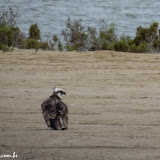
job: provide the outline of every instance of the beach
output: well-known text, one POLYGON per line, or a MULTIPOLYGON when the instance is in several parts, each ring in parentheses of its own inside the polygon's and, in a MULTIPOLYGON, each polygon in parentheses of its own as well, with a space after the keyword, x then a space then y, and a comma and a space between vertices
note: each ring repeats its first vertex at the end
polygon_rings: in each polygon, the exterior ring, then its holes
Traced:
POLYGON ((156 160, 160 159, 160 69, 160 54, 141 54, 106 51, 84 52, 39 51, 35 53, 35 50, 24 50, 16 49, 12 52, 4 52, 0 51, 0 137, 0 156, 7 155, 13 155, 14 151, 17 157, 13 159, 26 160, 120 160, 145 160, 149 159, 156 160), (68 94, 61 99, 68 105, 69 111, 69 125, 68 130, 52 130, 48 128, 43 118, 41 108, 42 102, 52 94, 54 87, 58 87, 63 89, 68 94))

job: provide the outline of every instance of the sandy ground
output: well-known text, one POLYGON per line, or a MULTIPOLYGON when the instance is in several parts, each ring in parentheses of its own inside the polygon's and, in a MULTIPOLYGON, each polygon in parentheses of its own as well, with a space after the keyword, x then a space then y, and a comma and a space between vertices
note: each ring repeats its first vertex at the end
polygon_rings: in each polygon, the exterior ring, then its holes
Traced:
POLYGON ((150 54, 135 54, 104 51, 82 53, 72 52, 51 52, 39 51, 37 52, 25 50, 18 50, 8 53, 4 53, 0 52, 0 156, 6 154, 11 155, 15 152, 20 160, 98 160, 160 160, 160 55, 150 54), (43 119, 40 106, 43 100, 49 97, 52 93, 52 88, 56 86, 62 88, 66 91, 67 95, 62 98, 69 108, 69 128, 65 131, 55 131, 48 128, 43 119))

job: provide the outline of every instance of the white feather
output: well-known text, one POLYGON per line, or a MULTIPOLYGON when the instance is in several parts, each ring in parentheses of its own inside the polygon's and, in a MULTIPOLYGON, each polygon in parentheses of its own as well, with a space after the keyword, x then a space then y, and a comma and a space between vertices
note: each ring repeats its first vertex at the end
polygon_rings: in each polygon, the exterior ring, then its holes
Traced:
MULTIPOLYGON (((55 87, 53 90, 55 92, 62 91, 64 91, 60 88, 55 87)), ((58 96, 61 97, 61 95, 62 94, 58 93, 58 96)))
POLYGON ((54 89, 55 92, 60 91, 64 91, 60 88, 54 88, 54 89))

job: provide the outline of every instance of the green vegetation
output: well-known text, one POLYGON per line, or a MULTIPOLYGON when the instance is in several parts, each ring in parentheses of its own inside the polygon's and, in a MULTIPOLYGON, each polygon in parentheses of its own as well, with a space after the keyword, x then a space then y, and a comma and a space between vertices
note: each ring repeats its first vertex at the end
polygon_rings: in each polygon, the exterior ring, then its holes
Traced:
POLYGON ((16 26, 16 20, 17 12, 10 8, 10 9, 5 11, 5 10, 2 11, 0 17, 0 50, 6 51, 10 51, 13 50, 14 47, 30 49, 30 48, 39 49, 44 49, 44 50, 49 48, 48 42, 42 42, 41 40, 40 31, 37 24, 33 24, 30 26, 29 33, 29 38, 26 38, 25 34, 21 32, 20 28, 16 26))
POLYGON ((33 39, 37 40, 37 41, 41 39, 40 30, 41 29, 39 29, 37 24, 33 24, 30 26, 29 33, 29 39, 33 39))
POLYGON ((126 36, 121 36, 119 39, 116 32, 116 28, 114 24, 112 22, 109 26, 103 19, 100 23, 100 28, 98 32, 97 32, 95 28, 91 27, 86 28, 81 24, 82 20, 75 20, 71 21, 69 18, 66 23, 66 29, 61 33, 64 37, 65 45, 65 49, 68 51, 74 51, 72 50, 82 51, 89 50, 93 51, 100 50, 109 50, 125 52, 141 53, 152 52, 160 52, 160 39, 158 27, 158 23, 156 22, 152 23, 149 28, 138 27, 137 30, 136 35, 132 40, 130 37, 126 36))
POLYGON ((89 45, 89 50, 93 50, 91 51, 98 50, 113 50, 113 44, 116 40, 117 42, 118 36, 116 34, 116 29, 114 23, 112 23, 109 25, 103 20, 101 20, 100 23, 100 28, 98 32, 97 32, 95 28, 89 27, 88 26, 89 35, 92 35, 90 36, 89 45))
POLYGON ((21 32, 20 28, 16 26, 16 22, 17 12, 10 8, 9 10, 0 12, 0 50, 7 51, 13 50, 14 47, 26 49, 44 49, 42 50, 50 49, 48 50, 71 51, 75 50, 78 51, 84 51, 109 50, 125 52, 141 53, 152 52, 156 52, 156 53, 160 52, 160 31, 158 27, 158 23, 156 21, 147 28, 137 27, 136 35, 133 39, 127 36, 123 36, 119 37, 117 34, 116 28, 114 22, 108 25, 106 21, 101 20, 99 24, 99 30, 96 29, 90 26, 87 27, 83 25, 81 19, 77 19, 71 20, 69 17, 66 22, 66 28, 62 31, 62 35, 64 39, 62 44, 60 39, 55 35, 53 35, 53 41, 48 41, 42 42, 41 37, 41 33, 37 23, 35 24, 31 24, 29 30, 29 35, 27 39, 25 34, 21 32))
POLYGON ((5 25, 1 27, 0 30, 0 49, 4 50, 5 52, 8 48, 8 47, 12 46, 13 42, 13 33, 10 29, 10 28, 5 25))
POLYGON ((66 22, 66 29, 62 31, 62 35, 64 36, 65 43, 66 41, 65 48, 66 50, 71 51, 75 50, 79 51, 83 51, 86 47, 87 41, 87 36, 88 38, 87 34, 84 29, 84 26, 82 26, 81 21, 82 21, 81 19, 77 20, 70 21, 72 20, 69 17, 66 22))
POLYGON ((49 48, 48 42, 42 42, 40 41, 41 37, 40 33, 40 29, 39 29, 37 24, 33 24, 30 26, 29 33, 29 38, 25 41, 24 42, 23 46, 25 47, 23 48, 30 49, 37 49, 35 50, 41 49, 45 50, 49 48))
POLYGON ((11 50, 13 47, 18 46, 22 43, 23 39, 22 33, 21 33, 19 28, 15 26, 16 22, 16 19, 15 21, 17 14, 17 12, 13 11, 11 8, 7 11, 3 10, 3 12, 1 12, 0 19, 0 49, 4 51, 11 50))
POLYGON ((63 51, 64 49, 62 44, 60 40, 61 39, 57 39, 59 38, 55 35, 53 35, 53 42, 50 41, 49 49, 53 49, 54 50, 58 49, 59 51, 63 51))
POLYGON ((63 51, 63 46, 61 42, 59 40, 58 47, 59 51, 63 51))

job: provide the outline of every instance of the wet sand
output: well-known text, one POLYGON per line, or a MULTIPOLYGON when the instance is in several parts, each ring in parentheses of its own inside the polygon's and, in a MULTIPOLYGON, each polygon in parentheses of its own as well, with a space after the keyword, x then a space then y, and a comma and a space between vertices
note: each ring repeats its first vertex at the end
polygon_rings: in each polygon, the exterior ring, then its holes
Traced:
POLYGON ((6 154, 12 154, 15 152, 20 160, 110 160, 160 160, 160 62, 160 55, 152 54, 136 54, 105 51, 89 52, 83 53, 73 52, 39 51, 35 53, 31 50, 17 50, 13 52, 4 53, 0 52, 0 156, 6 154), (47 98, 52 94, 52 90, 55 86, 64 89, 68 95, 62 97, 63 101, 69 106, 69 126, 68 130, 62 131, 54 131, 47 127, 43 118, 40 107, 43 100, 47 98))

